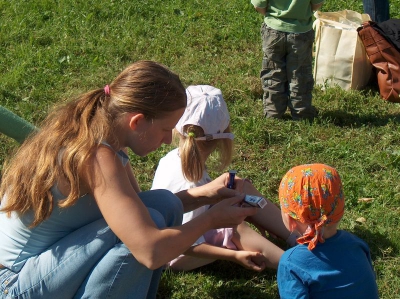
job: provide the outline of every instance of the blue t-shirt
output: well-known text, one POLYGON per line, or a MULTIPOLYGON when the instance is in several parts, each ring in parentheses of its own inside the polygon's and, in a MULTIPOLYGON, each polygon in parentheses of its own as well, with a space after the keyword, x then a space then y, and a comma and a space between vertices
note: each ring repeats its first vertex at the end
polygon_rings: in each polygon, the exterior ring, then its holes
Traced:
POLYGON ((356 299, 360 298, 367 299, 375 299, 379 298, 378 291, 368 245, 363 240, 348 232, 339 230, 333 237, 326 239, 324 243, 319 243, 312 251, 308 250, 307 245, 298 245, 286 251, 282 256, 279 263, 277 276, 278 282, 279 292, 282 299, 312 298, 331 299, 356 299))

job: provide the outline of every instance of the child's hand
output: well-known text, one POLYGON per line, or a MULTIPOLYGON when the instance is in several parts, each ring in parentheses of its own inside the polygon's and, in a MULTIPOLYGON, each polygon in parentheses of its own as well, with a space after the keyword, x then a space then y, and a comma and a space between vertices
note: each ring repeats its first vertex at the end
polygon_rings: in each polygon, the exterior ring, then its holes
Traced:
POLYGON ((234 185, 234 189, 239 192, 242 193, 249 194, 245 191, 247 191, 247 185, 252 183, 247 179, 243 179, 240 177, 236 175, 234 185))
POLYGON ((229 198, 237 196, 245 196, 240 191, 232 189, 230 189, 226 187, 229 180, 229 173, 225 173, 220 176, 214 180, 209 183, 197 188, 204 188, 204 193, 206 197, 210 200, 210 204, 215 204, 222 200, 222 199, 229 198))
POLYGON ((256 252, 246 251, 242 250, 244 251, 236 251, 235 256, 235 260, 233 261, 241 265, 247 269, 252 270, 259 272, 265 269, 266 265, 265 260, 265 258, 262 253, 256 252))

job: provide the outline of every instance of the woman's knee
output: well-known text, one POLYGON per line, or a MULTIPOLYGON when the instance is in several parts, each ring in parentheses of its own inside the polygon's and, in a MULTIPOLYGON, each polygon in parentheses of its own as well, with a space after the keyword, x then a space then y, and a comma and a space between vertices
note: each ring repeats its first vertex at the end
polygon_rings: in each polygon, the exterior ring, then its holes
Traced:
POLYGON ((169 227, 174 226, 180 225, 182 223, 183 211, 183 206, 181 201, 176 195, 169 191, 162 189, 157 190, 153 190, 139 193, 139 195, 146 207, 157 211, 162 215, 165 221, 165 225, 169 227))

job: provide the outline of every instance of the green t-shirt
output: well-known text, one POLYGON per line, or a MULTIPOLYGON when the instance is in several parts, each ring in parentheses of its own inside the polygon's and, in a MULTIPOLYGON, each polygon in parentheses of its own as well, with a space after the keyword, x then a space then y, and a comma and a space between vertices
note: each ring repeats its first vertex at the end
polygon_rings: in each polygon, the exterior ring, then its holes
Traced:
POLYGON ((279 31, 300 33, 309 31, 312 27, 312 18, 313 12, 311 6, 313 4, 318 4, 323 2, 323 0, 267 0, 269 1, 261 0, 251 0, 251 2, 254 6, 267 9, 264 20, 267 25, 272 28, 279 31))

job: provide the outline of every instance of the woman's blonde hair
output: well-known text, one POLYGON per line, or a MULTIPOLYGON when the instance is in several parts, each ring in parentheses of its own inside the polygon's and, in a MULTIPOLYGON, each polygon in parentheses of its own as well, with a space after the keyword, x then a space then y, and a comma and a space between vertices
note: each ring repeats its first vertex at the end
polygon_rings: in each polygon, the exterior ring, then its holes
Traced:
POLYGON ((130 65, 117 76, 107 89, 100 88, 86 93, 52 111, 44 121, 39 132, 28 138, 19 149, 14 157, 5 164, 0 189, 1 210, 9 214, 14 211, 22 214, 30 211, 34 211, 34 219, 31 225, 36 226, 51 215, 53 207, 53 197, 50 190, 59 177, 65 178, 71 190, 67 197, 59 202, 59 207, 67 207, 73 205, 78 199, 80 195, 80 184, 84 184, 90 175, 85 164, 93 155, 97 147, 107 138, 111 138, 112 130, 118 127, 118 122, 123 113, 141 112, 147 120, 162 118, 169 113, 186 106, 186 92, 178 76, 161 64, 150 61, 139 61, 130 65))
MULTIPOLYGON (((191 182, 197 182, 203 177, 203 173, 205 169, 206 162, 201 154, 208 151, 217 156, 218 164, 216 170, 221 171, 227 167, 231 163, 233 152, 233 141, 229 138, 209 140, 210 141, 199 141, 194 138, 204 136, 204 131, 200 126, 192 125, 186 125, 184 129, 187 137, 180 134, 175 130, 175 134, 179 134, 179 152, 181 160, 182 171, 185 179, 191 182)), ((228 126, 223 133, 231 133, 230 126, 228 126)))

